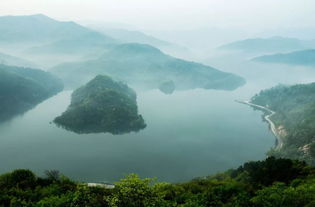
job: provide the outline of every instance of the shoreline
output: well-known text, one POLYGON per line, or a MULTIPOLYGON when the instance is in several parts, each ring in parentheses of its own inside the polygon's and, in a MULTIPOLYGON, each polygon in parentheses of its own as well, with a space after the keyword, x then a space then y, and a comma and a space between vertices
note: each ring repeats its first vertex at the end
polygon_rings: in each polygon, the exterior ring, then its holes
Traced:
POLYGON ((274 123, 271 119, 271 117, 277 113, 268 108, 260 105, 254 104, 249 101, 243 101, 235 100, 236 102, 247 105, 263 110, 269 113, 271 113, 266 115, 265 114, 264 118, 268 123, 271 130, 273 134, 276 138, 277 142, 275 146, 275 150, 280 150, 283 146, 283 141, 274 123))

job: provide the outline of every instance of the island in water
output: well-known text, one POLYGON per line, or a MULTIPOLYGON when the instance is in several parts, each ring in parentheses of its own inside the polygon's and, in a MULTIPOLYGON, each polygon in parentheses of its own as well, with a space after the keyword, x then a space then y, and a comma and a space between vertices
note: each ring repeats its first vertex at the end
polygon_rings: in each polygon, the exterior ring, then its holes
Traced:
POLYGON ((165 94, 171 94, 175 91, 176 87, 174 82, 170 80, 171 81, 166 81, 161 83, 159 86, 159 90, 165 94))
POLYGON ((136 99, 136 93, 125 84, 115 81, 108 76, 98 75, 92 80, 72 93, 71 103, 67 110, 59 117, 55 118, 54 122, 59 126, 79 134, 94 133, 104 133, 119 134, 128 133, 134 131, 136 132, 147 127, 141 115, 138 114, 138 109, 136 99))
POLYGON ((49 73, 36 69, 17 67, 14 66, 0 65, 0 122, 6 121, 12 118, 17 115, 22 114, 28 110, 29 110, 41 102, 63 90, 63 84, 61 80, 55 77, 49 73))

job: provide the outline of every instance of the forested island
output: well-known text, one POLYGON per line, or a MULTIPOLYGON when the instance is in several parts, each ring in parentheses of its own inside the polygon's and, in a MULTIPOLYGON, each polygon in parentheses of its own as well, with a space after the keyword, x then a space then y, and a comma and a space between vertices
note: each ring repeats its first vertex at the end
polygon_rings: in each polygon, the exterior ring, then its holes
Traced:
POLYGON ((138 110, 136 98, 136 94, 133 90, 123 83, 114 81, 109 76, 98 75, 92 80, 72 93, 71 103, 67 110, 59 117, 55 118, 54 122, 59 126, 71 131, 78 133, 104 133, 108 132, 114 134, 121 134, 133 131, 138 131, 145 128, 146 125, 141 115, 138 115, 138 110))
POLYGON ((207 207, 211 206, 220 207, 311 207, 315 206, 315 169, 308 166, 303 162, 286 159, 276 159, 272 156, 263 161, 249 162, 236 169, 231 170, 215 175, 201 178, 197 178, 189 182, 176 184, 164 183, 156 182, 156 180, 147 178, 141 179, 137 174, 132 174, 116 183, 114 189, 108 189, 104 187, 90 187, 83 183, 76 182, 62 175, 57 171, 46 171, 46 177, 39 177, 29 170, 20 169, 4 174, 0 175, 0 206, 51 207, 145 207, 153 206, 160 207, 178 206, 179 207, 207 207))
POLYGON ((296 159, 302 159, 314 165, 315 163, 315 121, 315 83, 309 84, 300 84, 292 86, 279 85, 279 86, 266 90, 262 91, 252 98, 251 102, 268 108, 276 112, 271 118, 277 127, 278 133, 283 141, 283 147, 277 150, 273 150, 269 153, 275 156, 296 159))
POLYGON ((49 73, 40 70, 28 68, 16 67, 4 65, 0 65, 0 122, 7 120, 11 118, 16 115, 23 113, 37 105, 37 104, 61 91, 63 88, 63 82, 49 73))
POLYGON ((162 82, 159 86, 159 90, 164 93, 167 94, 171 94, 175 91, 176 87, 174 82, 172 81, 164 81, 166 82, 162 82))

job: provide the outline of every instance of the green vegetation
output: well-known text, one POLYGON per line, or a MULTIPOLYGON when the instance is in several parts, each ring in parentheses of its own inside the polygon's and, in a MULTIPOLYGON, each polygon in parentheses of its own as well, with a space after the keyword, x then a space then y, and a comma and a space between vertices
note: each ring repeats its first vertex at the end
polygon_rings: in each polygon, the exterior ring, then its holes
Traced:
POLYGON ((15 115, 25 112, 44 100, 59 92, 63 89, 63 85, 61 81, 55 77, 48 73, 40 70, 8 66, 4 65, 0 65, 0 121, 3 121, 9 119, 15 115))
POLYGON ((315 148, 315 127, 315 83, 310 84, 302 84, 291 86, 286 86, 280 85, 271 89, 262 91, 257 95, 252 98, 252 102, 256 104, 266 106, 277 113, 271 117, 277 127, 280 134, 284 142, 284 146, 279 150, 269 152, 274 156, 305 160, 311 164, 315 164, 315 148))
POLYGON ((130 175, 116 183, 114 189, 108 189, 100 187, 89 187, 85 184, 72 181, 59 173, 58 171, 46 171, 46 177, 38 177, 28 170, 20 169, 0 176, 0 206, 39 207, 154 207, 168 207, 172 206, 185 207, 206 207, 210 206, 221 207, 311 207, 315 205, 315 169, 308 166, 302 162, 285 159, 277 159, 270 157, 263 161, 245 163, 244 165, 235 170, 230 170, 224 173, 219 174, 203 178, 198 178, 186 183, 175 184, 165 183, 160 183, 153 179, 142 179, 134 174, 130 175))
POLYGON ((76 87, 89 80, 99 74, 107 74, 114 78, 120 79, 129 84, 134 86, 152 89, 159 88, 160 83, 171 80, 175 83, 177 89, 182 90, 200 88, 209 89, 232 90, 244 84, 245 80, 239 76, 229 73, 222 72, 209 66, 193 62, 190 62, 172 57, 163 53, 158 49, 148 45, 138 44, 125 44, 119 45, 110 50, 100 57, 92 60, 80 62, 66 63, 55 67, 50 70, 64 80, 65 84, 69 87, 76 87))
POLYGON ((313 66, 315 66, 315 50, 313 49, 309 50, 305 50, 297 51, 289 53, 282 53, 270 55, 261 56, 253 59, 255 61, 265 62, 274 63, 279 63, 293 65, 313 66))
POLYGON ((136 93, 126 85, 122 83, 113 81, 110 77, 99 75, 84 86, 74 91, 72 95, 71 103, 66 112, 64 112, 61 116, 56 118, 54 121, 57 125, 64 127, 65 129, 73 131, 77 133, 94 133, 109 132, 113 134, 120 134, 134 131, 138 131, 146 127, 146 125, 141 115, 138 115, 138 111, 136 99, 136 93))

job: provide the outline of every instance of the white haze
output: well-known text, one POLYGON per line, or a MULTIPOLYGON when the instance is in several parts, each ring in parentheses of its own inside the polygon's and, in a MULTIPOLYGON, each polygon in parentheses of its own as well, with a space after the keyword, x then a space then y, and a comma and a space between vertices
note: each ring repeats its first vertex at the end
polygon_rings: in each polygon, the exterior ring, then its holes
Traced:
POLYGON ((26 0, 0 0, 0 15, 27 15, 37 13, 42 13, 57 19, 68 20, 82 20, 110 22, 118 22, 132 25, 138 28, 148 30, 186 30, 217 27, 224 28, 235 27, 253 32, 261 32, 267 30, 275 30, 280 28, 303 27, 314 26, 315 12, 315 0, 195 0, 191 1, 175 0, 26 0))

